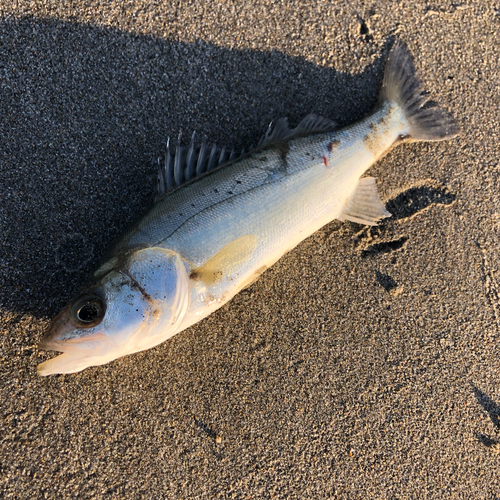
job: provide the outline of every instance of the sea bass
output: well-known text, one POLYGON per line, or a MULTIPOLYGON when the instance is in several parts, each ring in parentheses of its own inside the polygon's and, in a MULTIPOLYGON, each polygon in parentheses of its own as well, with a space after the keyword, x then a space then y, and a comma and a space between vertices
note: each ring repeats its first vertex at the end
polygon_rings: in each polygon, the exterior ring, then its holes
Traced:
POLYGON ((456 136, 458 129, 452 117, 436 107, 426 107, 410 53, 402 42, 396 41, 388 56, 379 103, 373 113, 357 123, 340 130, 328 119, 309 114, 295 129, 289 129, 286 119, 281 119, 268 131, 255 149, 239 156, 203 145, 176 148, 175 156, 168 150, 166 162, 160 168, 157 201, 149 211, 126 231, 103 260, 81 293, 65 307, 53 321, 40 344, 42 348, 64 353, 37 366, 40 375, 77 372, 157 345, 211 314, 252 283, 282 256, 320 228, 336 218, 374 226, 382 218, 391 216, 378 197, 375 179, 361 176, 396 144, 405 141, 438 141, 456 136))

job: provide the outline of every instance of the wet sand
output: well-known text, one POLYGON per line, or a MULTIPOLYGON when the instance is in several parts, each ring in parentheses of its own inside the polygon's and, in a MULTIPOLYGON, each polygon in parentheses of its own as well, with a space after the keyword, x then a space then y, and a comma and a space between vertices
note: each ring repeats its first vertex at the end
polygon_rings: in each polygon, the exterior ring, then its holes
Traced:
POLYGON ((0 496, 4 498, 300 498, 500 498, 500 244, 500 121, 500 11, 485 0, 439 7, 411 1, 402 4, 351 2, 184 2, 178 7, 147 1, 79 4, 70 8, 45 0, 33 4, 0 2, 0 223, 1 411, 0 496), (293 125, 311 111, 346 125, 362 117, 376 104, 386 55, 395 36, 407 42, 426 90, 432 91, 433 99, 454 115, 462 128, 461 137, 445 142, 400 145, 370 170, 393 217, 373 230, 353 223, 332 222, 283 258, 257 282, 214 315, 154 349, 76 374, 39 378, 35 366, 54 354, 35 348, 50 320, 78 289, 110 243, 132 219, 152 206, 156 184, 156 160, 164 152, 167 136, 188 138, 193 131, 217 144, 240 147, 256 142, 271 120, 287 115, 293 125))

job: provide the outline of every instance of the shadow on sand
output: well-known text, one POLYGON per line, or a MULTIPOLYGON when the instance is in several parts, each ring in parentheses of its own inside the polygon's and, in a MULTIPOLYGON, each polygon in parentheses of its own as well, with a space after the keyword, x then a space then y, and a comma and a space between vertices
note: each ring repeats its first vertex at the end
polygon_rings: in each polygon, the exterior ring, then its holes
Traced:
POLYGON ((0 183, 3 201, 0 208, 2 227, 0 265, 0 307, 19 314, 28 312, 39 317, 53 316, 78 288, 106 248, 125 226, 152 205, 156 183, 156 160, 165 150, 166 137, 183 132, 186 140, 193 130, 211 142, 240 147, 254 143, 273 119, 288 115, 291 124, 296 124, 305 114, 312 112, 326 116, 344 125, 362 117, 376 102, 384 61, 379 59, 361 74, 349 75, 277 52, 239 51, 219 47, 200 41, 189 44, 75 23, 33 18, 3 21, 0 26, 0 129, 2 137, 0 183))

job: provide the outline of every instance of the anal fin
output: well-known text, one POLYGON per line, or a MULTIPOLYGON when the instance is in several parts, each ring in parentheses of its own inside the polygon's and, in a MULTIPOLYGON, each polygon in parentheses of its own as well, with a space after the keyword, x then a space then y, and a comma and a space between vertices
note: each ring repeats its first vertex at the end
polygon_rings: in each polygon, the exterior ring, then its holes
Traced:
POLYGON ((347 202, 342 213, 339 218, 340 221, 347 220, 366 225, 375 226, 380 219, 390 217, 392 214, 386 210, 380 199, 377 189, 375 178, 371 177, 361 178, 353 194, 347 202))

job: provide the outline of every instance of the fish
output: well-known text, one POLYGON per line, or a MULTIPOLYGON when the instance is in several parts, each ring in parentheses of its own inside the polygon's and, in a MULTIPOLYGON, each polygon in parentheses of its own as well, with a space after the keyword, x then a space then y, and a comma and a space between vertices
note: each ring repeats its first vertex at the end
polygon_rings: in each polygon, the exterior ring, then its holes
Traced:
POLYGON ((168 143, 166 158, 159 163, 158 188, 154 205, 119 237, 80 292, 54 319, 39 344, 40 349, 59 351, 59 355, 38 365, 37 371, 40 376, 78 372, 92 366, 99 366, 121 357, 154 347, 213 313, 256 280, 267 269, 306 238, 335 219, 376 226, 380 220, 392 216, 381 202, 374 177, 363 177, 366 171, 396 145, 413 141, 439 141, 454 138, 460 130, 452 116, 437 106, 430 106, 422 90, 410 52, 404 42, 396 40, 387 57, 379 100, 374 110, 360 121, 340 129, 331 119, 309 114, 292 130, 284 118, 269 127, 256 147, 238 154, 228 149, 195 144, 194 134, 188 147, 181 146, 179 138, 174 154, 168 143))

